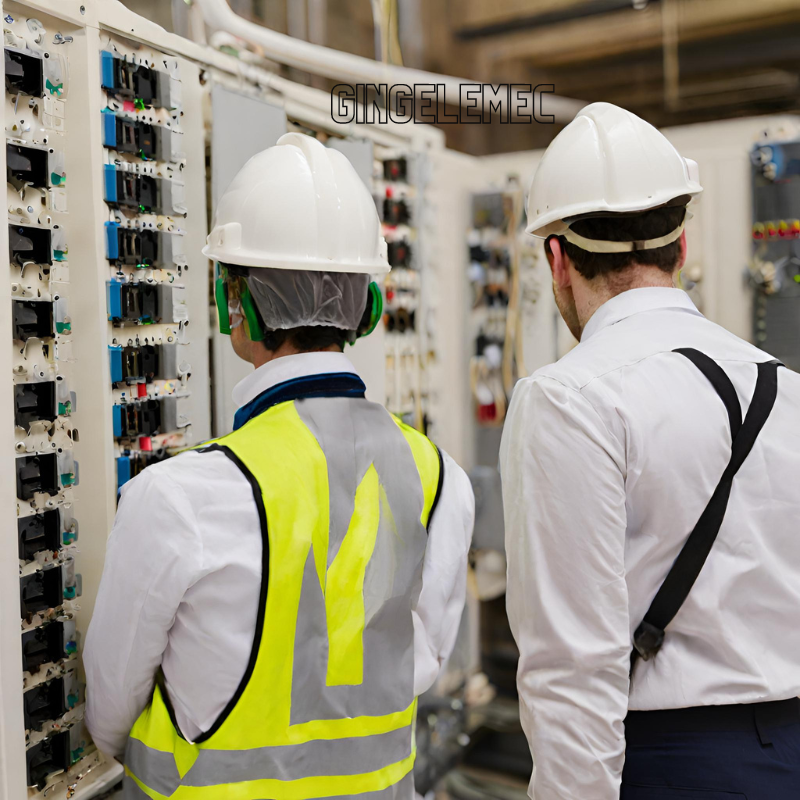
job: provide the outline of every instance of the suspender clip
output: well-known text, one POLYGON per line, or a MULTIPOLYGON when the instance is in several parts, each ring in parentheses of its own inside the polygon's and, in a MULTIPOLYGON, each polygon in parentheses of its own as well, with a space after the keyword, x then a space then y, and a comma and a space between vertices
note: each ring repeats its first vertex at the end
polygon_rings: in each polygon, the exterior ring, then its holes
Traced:
POLYGON ((636 630, 633 637, 633 644, 635 649, 639 654, 643 660, 647 661, 657 653, 662 646, 665 636, 665 631, 646 621, 643 621, 636 630))

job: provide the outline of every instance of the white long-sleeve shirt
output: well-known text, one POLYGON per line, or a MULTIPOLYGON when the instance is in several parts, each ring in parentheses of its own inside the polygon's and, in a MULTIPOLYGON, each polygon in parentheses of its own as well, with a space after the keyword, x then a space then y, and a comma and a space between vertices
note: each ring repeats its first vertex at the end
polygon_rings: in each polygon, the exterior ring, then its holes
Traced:
MULTIPOLYGON (((187 453, 150 467, 123 487, 116 520, 109 539, 104 571, 83 654, 87 678, 87 724, 98 748, 111 755, 121 754, 133 724, 150 699, 157 670, 161 666, 180 730, 190 741, 210 728, 236 691, 247 665, 254 638, 261 581, 261 529, 251 487, 238 468, 222 453, 187 453)), ((467 557, 472 531, 475 503, 468 478, 450 457, 443 453, 444 477, 439 503, 431 523, 424 561, 422 588, 414 615, 415 693, 420 695, 433 684, 454 643, 465 600, 467 557)), ((304 375, 356 371, 344 354, 312 353, 278 358, 255 371, 236 387, 233 398, 240 407, 276 384, 304 375)))
POLYGON ((624 720, 628 709, 649 710, 787 699, 800 694, 800 496, 795 478, 800 472, 800 375, 783 368, 778 370, 778 397, 771 415, 734 481, 726 516, 710 556, 681 610, 668 627, 664 645, 654 660, 637 664, 630 695, 628 674, 632 635, 718 483, 732 453, 727 409, 703 374, 674 348, 694 347, 717 361, 733 381, 744 415, 756 384, 756 364, 771 357, 704 318, 681 289, 643 288, 622 293, 601 306, 589 320, 579 345, 562 359, 520 382, 515 389, 501 448, 508 563, 508 613, 520 653, 518 677, 522 721, 536 764, 529 791, 534 800, 618 800, 625 748, 624 720))

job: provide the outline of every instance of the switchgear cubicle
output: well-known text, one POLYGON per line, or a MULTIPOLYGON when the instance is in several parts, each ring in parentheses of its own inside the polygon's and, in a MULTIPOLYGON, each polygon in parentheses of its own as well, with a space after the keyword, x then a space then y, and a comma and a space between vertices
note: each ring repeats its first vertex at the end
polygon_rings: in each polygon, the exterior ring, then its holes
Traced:
POLYGON ((0 606, 0 800, 91 798, 118 782, 122 767, 97 751, 84 724, 84 692, 81 649, 94 604, 120 488, 147 466, 230 428, 229 394, 237 376, 227 341, 211 334, 214 315, 209 292, 211 265, 201 254, 216 197, 240 166, 222 155, 266 148, 285 130, 302 130, 349 154, 375 198, 395 271, 385 286, 386 314, 377 334, 350 351, 364 373, 371 395, 420 428, 436 428, 438 399, 430 381, 436 367, 434 311, 425 301, 433 250, 428 245, 431 227, 425 196, 430 155, 443 147, 442 134, 415 125, 340 129, 328 116, 329 96, 167 32, 112 0, 33 0, 3 3, 7 201, 7 276, 3 281, 0 368, 9 384, 0 401, 0 606), (256 107, 280 122, 270 135, 248 139, 242 130, 256 107), (230 117, 209 113, 221 93, 254 107, 230 117))

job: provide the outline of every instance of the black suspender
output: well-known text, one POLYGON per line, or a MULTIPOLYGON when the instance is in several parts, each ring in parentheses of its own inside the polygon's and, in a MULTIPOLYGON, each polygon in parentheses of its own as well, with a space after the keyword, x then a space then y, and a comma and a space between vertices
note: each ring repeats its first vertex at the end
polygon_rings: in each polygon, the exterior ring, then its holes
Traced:
POLYGON ((648 660, 657 653, 664 641, 665 630, 680 609, 701 571, 714 543, 724 518, 734 478, 751 450, 773 407, 777 396, 777 368, 783 365, 776 361, 759 363, 756 387, 744 421, 734 386, 722 368, 705 354, 690 348, 682 348, 674 351, 688 358, 708 379, 725 405, 728 413, 732 438, 732 451, 730 460, 711 498, 671 568, 634 635, 631 656, 631 675, 639 657, 648 660))

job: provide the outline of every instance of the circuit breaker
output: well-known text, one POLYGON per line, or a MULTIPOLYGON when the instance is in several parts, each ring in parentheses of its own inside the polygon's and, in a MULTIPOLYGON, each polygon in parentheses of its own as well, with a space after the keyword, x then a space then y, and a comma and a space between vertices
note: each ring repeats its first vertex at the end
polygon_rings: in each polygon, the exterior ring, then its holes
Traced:
POLYGON ((181 76, 177 60, 139 45, 134 47, 110 36, 100 54, 103 106, 100 120, 103 148, 103 190, 109 218, 103 223, 107 265, 107 314, 109 325, 108 355, 113 396, 113 432, 116 443, 117 483, 118 489, 149 464, 166 458, 172 451, 188 443, 185 433, 190 421, 184 402, 189 394, 187 382, 191 369, 183 353, 189 319, 185 283, 187 263, 185 259, 183 221, 187 213, 183 173, 188 164, 183 149, 181 76))

